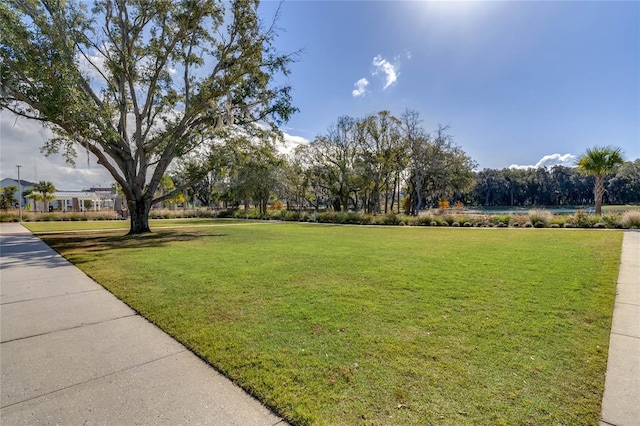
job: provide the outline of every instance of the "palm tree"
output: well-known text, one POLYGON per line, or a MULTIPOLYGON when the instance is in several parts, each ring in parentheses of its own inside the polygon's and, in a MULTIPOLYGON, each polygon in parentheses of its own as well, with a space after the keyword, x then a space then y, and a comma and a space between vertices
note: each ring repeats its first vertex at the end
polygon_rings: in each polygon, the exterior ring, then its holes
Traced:
POLYGON ((55 193, 55 189, 54 185, 50 182, 46 181, 41 181, 33 186, 34 191, 38 191, 39 192, 44 205, 44 212, 48 212, 48 205, 49 201, 53 200, 54 196, 51 194, 55 193))
POLYGON ((594 189, 595 203, 595 215, 601 215, 602 200, 605 191, 604 184, 604 176, 613 172, 617 166, 624 163, 622 152, 620 148, 608 146, 604 147, 596 147, 585 150, 587 151, 577 159, 577 166, 583 173, 595 176, 596 180, 594 189))

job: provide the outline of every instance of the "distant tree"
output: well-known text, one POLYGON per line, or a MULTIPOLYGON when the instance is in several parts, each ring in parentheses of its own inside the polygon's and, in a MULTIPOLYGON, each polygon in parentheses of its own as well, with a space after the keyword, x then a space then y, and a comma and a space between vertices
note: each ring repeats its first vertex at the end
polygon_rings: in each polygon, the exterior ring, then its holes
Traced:
POLYGON ((615 171, 616 167, 624 163, 622 152, 620 148, 608 146, 604 147, 596 147, 587 149, 585 153, 578 157, 576 164, 581 171, 586 174, 595 176, 596 181, 594 189, 595 207, 595 215, 601 215, 602 201, 605 191, 604 180, 605 176, 615 171))
POLYGON ((15 194, 18 190, 18 188, 14 186, 8 186, 4 188, 0 188, 0 209, 5 210, 12 208, 16 205, 18 201, 15 197, 15 194))
MULTIPOLYGON (((277 126, 287 121, 295 109, 291 104, 290 86, 275 86, 274 76, 287 73, 292 56, 277 53, 272 45, 277 32, 277 25, 264 26, 258 17, 258 0, 146 1, 118 1, 114 0, 20 1, 0 2, 0 107, 50 126, 56 136, 43 147, 47 153, 61 152, 72 162, 76 146, 91 152, 119 184, 126 197, 131 217, 130 234, 149 232, 148 218, 151 206, 182 192, 181 186, 156 198, 162 177, 177 159, 195 152, 205 155, 210 143, 225 138, 224 130, 241 130, 245 132, 277 132, 277 126)), ((205 165, 187 186, 202 179, 209 169, 205 165)))
POLYGON ((418 117, 410 112, 404 115, 402 120, 407 141, 409 157, 409 174, 407 195, 411 198, 408 202, 410 214, 417 215, 423 204, 423 200, 431 203, 446 194, 468 192, 474 186, 473 169, 476 164, 454 141, 452 137, 446 133, 447 127, 440 126, 433 134, 426 133, 420 128, 418 117))
POLYGON ((401 122, 388 111, 381 111, 376 114, 370 115, 359 121, 357 125, 362 129, 359 133, 361 171, 363 171, 364 184, 370 190, 368 198, 368 206, 365 206, 365 210, 371 213, 381 213, 381 198, 384 203, 384 213, 388 213, 389 205, 393 198, 396 182, 397 172, 402 165, 398 151, 403 150, 403 143, 399 126, 401 122))
POLYGON ((181 203, 185 201, 183 194, 175 191, 175 185, 173 180, 169 174, 164 174, 162 177, 158 186, 158 191, 157 198, 162 198, 165 200, 161 202, 161 207, 166 208, 168 203, 169 208, 174 209, 178 203, 181 203), (163 197, 167 194, 174 194, 169 198, 163 197))
POLYGON ((360 138, 358 134, 359 130, 358 121, 351 117, 343 116, 338 119, 337 124, 330 127, 325 135, 317 136, 305 151, 307 155, 306 162, 310 168, 312 179, 322 190, 326 190, 331 195, 331 204, 336 211, 347 211, 352 203, 352 196, 357 190, 355 165, 358 158, 360 138))
POLYGON ((34 185, 33 190, 39 192, 39 198, 43 201, 44 209, 43 211, 46 212, 48 211, 48 206, 50 201, 54 199, 53 193, 55 193, 55 188, 52 182, 46 181, 41 181, 34 185))
POLYGON ((626 204, 633 203, 640 203, 640 157, 634 161, 630 161, 626 162, 619 167, 614 175, 609 180, 606 185, 610 200, 616 203, 622 203, 626 204))
POLYGON ((231 180, 232 190, 238 199, 245 199, 245 206, 250 198, 257 206, 261 216, 267 218, 267 205, 272 194, 276 191, 283 180, 282 175, 282 167, 284 159, 278 155, 275 145, 268 140, 252 141, 246 138, 240 138, 229 142, 228 147, 233 149, 235 160, 232 170, 231 180))

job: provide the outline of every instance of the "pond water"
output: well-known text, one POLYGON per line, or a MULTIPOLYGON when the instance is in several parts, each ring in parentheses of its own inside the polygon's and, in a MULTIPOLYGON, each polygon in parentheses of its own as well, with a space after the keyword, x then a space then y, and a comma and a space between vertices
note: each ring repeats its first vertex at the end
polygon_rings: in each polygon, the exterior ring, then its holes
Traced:
MULTIPOLYGON (((542 209, 558 215, 562 214, 567 215, 574 214, 579 210, 583 210, 587 213, 592 214, 596 211, 594 207, 576 206, 569 206, 565 207, 528 207, 524 208, 520 207, 512 207, 514 208, 506 207, 484 208, 479 207, 477 208, 466 208, 460 212, 466 214, 526 214, 531 210, 535 210, 542 209)), ((438 210, 432 210, 432 212, 436 212, 438 210)))

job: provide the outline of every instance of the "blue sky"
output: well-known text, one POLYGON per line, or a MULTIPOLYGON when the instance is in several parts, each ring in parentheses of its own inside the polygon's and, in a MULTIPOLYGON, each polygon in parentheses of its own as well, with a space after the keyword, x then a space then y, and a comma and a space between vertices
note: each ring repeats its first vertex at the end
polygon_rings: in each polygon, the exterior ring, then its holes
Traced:
MULTIPOLYGON (((280 7, 280 34, 275 45, 282 52, 302 51, 287 81, 293 88, 294 103, 300 110, 284 128, 294 142, 308 141, 321 134, 342 115, 361 117, 384 109, 398 115, 408 108, 421 112, 426 130, 434 130, 439 123, 448 126, 457 143, 483 168, 504 168, 510 166, 569 164, 588 147, 610 144, 621 147, 629 161, 640 157, 640 2, 506 1, 455 2, 363 1, 285 1, 280 7)), ((58 188, 71 190, 89 186, 110 185, 112 179, 81 151, 75 168, 66 165, 60 156, 45 157, 37 151, 49 134, 36 124, 17 120, 4 111, 0 116, 1 158, 0 175, 15 177, 15 164, 22 164, 21 175, 27 180, 52 180, 58 188)), ((280 4, 268 0, 260 7, 266 25, 280 4)))
MULTIPOLYGON (((420 111, 426 129, 435 129, 438 123, 451 126, 450 132, 467 153, 479 163, 479 167, 502 168, 513 164, 534 165, 547 154, 579 154, 589 146, 610 144, 622 147, 628 159, 640 158, 640 2, 497 2, 288 1, 281 6, 279 49, 286 51, 304 50, 298 61, 293 67, 289 82, 294 88, 294 101, 301 111, 289 122, 288 133, 311 139, 321 133, 341 115, 359 117, 385 109, 399 115, 407 108, 420 111), (392 67, 396 79, 390 84, 381 64, 385 61, 392 67), (367 79, 366 91, 358 96, 356 81, 367 79)), ((270 16, 279 3, 267 2, 262 5, 266 16, 270 16)))

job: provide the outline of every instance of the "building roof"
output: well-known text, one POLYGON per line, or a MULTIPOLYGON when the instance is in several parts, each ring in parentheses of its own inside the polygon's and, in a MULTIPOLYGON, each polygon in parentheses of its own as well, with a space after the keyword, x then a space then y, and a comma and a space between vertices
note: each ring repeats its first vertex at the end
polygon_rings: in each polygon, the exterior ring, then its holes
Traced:
MULTIPOLYGON (((12 186, 17 186, 18 182, 18 180, 17 179, 9 178, 4 178, 0 183, 0 187, 12 186)), ((21 179, 20 180, 20 186, 24 188, 25 187, 31 187, 35 185, 35 183, 21 179)))
MULTIPOLYGON (((98 200, 106 198, 111 198, 115 196, 115 194, 107 193, 101 193, 86 191, 55 191, 52 195, 54 200, 57 199, 72 199, 74 198, 86 200, 98 200)), ((34 191, 37 193, 39 191, 34 191)))

